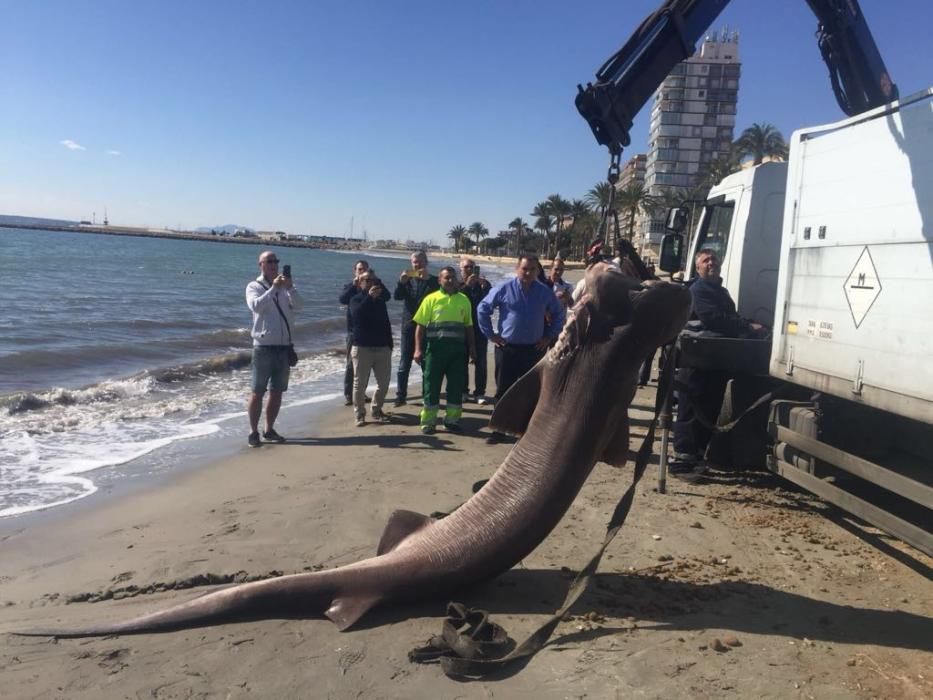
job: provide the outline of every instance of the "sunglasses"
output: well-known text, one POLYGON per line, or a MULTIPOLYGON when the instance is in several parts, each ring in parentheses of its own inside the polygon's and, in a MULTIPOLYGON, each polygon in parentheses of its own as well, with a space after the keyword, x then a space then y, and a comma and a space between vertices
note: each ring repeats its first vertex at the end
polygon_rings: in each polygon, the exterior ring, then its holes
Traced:
POLYGON ((276 259, 267 259, 259 261, 262 263, 273 264, 278 264, 280 260, 276 259))

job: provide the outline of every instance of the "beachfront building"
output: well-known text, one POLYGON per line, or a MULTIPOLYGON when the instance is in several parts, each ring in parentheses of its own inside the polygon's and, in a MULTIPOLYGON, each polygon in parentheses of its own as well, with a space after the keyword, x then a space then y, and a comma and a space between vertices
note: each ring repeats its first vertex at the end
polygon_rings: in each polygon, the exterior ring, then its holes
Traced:
POLYGON ((624 189, 634 184, 644 184, 645 180, 647 156, 646 154, 637 154, 627 161, 621 170, 618 182, 616 186, 618 190, 624 189))
MULTIPOLYGON (((696 186, 702 168, 730 151, 733 141, 740 72, 738 32, 725 29, 708 35, 695 55, 676 66, 655 93, 651 111, 648 150, 645 171, 645 186, 651 196, 660 198, 675 188, 685 190, 696 186)), ((642 251, 650 245, 657 245, 665 232, 665 212, 658 210, 654 215, 642 217, 635 243, 642 251)))

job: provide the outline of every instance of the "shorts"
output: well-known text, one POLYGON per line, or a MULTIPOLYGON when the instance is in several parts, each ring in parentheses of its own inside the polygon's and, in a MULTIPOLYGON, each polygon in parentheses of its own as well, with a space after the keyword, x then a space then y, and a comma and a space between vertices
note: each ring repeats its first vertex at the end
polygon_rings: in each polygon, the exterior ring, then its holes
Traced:
POLYGON ((278 345, 274 346, 253 346, 251 369, 251 381, 252 391, 257 394, 264 394, 267 387, 273 391, 283 392, 287 391, 289 379, 290 369, 288 362, 288 346, 278 345))

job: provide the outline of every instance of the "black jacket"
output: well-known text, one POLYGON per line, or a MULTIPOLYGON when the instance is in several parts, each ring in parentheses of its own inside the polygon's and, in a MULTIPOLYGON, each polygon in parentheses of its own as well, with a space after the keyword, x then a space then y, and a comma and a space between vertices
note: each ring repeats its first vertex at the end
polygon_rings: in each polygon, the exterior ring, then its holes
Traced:
POLYGON ((410 278, 404 283, 398 281, 393 297, 397 300, 404 302, 403 317, 403 323, 410 323, 412 318, 425 296, 439 289, 439 282, 437 276, 429 275, 427 279, 410 278))
POLYGON ((721 284, 697 278, 690 283, 689 287, 693 300, 692 318, 700 321, 704 329, 730 337, 738 337, 746 334, 750 331, 749 322, 737 315, 736 307, 727 290, 721 284))
MULTIPOLYGON (((352 334, 352 322, 351 313, 349 307, 350 299, 360 291, 353 281, 345 285, 338 299, 339 303, 343 305, 347 305, 346 317, 348 334, 352 334)), ((383 291, 381 297, 384 302, 388 302, 390 298, 389 292, 385 287, 381 287, 383 291)))
POLYGON ((392 332, 385 300, 381 297, 375 300, 366 292, 358 292, 349 299, 348 312, 350 317, 352 341, 353 346, 368 347, 393 347, 392 332))
POLYGON ((491 284, 485 279, 481 279, 476 285, 470 286, 462 285, 460 291, 469 299, 471 304, 472 320, 475 333, 479 336, 486 338, 479 331, 477 312, 477 306, 485 297, 491 288, 491 284))

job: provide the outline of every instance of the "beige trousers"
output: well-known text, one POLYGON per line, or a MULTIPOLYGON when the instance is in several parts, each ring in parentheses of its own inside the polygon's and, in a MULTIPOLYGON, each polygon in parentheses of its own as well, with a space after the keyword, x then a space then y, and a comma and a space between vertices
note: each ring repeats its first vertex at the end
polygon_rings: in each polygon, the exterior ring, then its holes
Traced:
POLYGON ((353 386, 353 398, 354 410, 357 418, 365 417, 365 392, 368 385, 371 372, 375 374, 377 388, 373 398, 372 405, 373 410, 382 410, 384 400, 388 390, 391 366, 391 347, 370 347, 352 346, 351 353, 354 373, 353 386))

